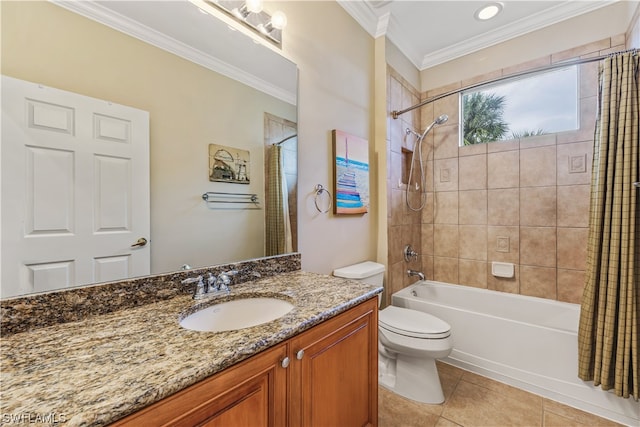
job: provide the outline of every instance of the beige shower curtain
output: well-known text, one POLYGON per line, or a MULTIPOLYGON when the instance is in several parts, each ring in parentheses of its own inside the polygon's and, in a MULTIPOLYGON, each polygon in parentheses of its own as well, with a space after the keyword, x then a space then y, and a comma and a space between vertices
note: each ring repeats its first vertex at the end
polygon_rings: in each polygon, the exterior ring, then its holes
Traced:
POLYGON ((269 149, 267 165, 267 180, 266 221, 266 256, 277 255, 292 252, 292 242, 288 203, 288 194, 282 159, 281 145, 274 144, 269 149))
POLYGON ((639 68, 639 54, 635 51, 613 55, 601 61, 599 67, 599 108, 595 132, 588 247, 586 280, 582 303, 579 330, 579 377, 605 390, 613 390, 617 396, 639 398, 640 352, 639 344, 640 294, 638 289, 640 245, 637 230, 639 225, 638 188, 634 185, 639 179, 639 68))

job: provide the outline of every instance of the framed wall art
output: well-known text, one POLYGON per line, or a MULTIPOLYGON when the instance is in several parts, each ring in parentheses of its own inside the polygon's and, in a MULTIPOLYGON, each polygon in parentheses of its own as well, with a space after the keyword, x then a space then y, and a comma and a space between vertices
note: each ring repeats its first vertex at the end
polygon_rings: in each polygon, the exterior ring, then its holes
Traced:
POLYGON ((364 214, 368 212, 369 202, 369 156, 368 141, 338 130, 332 130, 332 138, 334 163, 333 174, 333 187, 334 201, 333 206, 334 214, 364 214))
POLYGON ((215 144, 209 144, 209 181, 245 184, 250 184, 250 178, 249 173, 250 165, 250 155, 249 151, 215 144))

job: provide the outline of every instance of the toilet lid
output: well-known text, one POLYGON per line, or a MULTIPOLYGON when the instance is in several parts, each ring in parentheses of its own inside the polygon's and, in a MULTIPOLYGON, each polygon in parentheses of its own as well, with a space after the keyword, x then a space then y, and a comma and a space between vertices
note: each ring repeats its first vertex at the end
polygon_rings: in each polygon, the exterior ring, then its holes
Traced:
POLYGON ((445 338, 450 335, 450 325, 444 321, 430 314, 415 310, 393 306, 389 306, 379 312, 379 326, 387 330, 410 337, 434 339, 445 338))

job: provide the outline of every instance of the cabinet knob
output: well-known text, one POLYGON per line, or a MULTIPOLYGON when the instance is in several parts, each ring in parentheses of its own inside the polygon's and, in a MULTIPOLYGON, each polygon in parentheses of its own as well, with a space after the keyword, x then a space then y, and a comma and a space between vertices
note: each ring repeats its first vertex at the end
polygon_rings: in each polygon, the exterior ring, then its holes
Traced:
POLYGON ((290 362, 290 361, 289 357, 285 357, 281 362, 281 366, 284 368, 287 368, 289 366, 290 362))
POLYGON ((301 360, 304 356, 304 350, 302 349, 300 350, 296 353, 296 356, 297 360, 301 360))

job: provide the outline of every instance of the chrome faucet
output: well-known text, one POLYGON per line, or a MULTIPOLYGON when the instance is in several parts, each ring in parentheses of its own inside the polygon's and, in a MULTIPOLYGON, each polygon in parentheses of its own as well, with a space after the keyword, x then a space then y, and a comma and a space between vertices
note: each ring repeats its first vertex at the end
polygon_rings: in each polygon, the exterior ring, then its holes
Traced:
POLYGON ((415 270, 408 270, 407 273, 408 276, 418 276, 420 280, 425 280, 425 277, 423 273, 415 270))
POLYGON ((235 269, 221 274, 216 278, 213 274, 209 272, 205 281, 202 275, 196 277, 184 279, 181 283, 186 284, 197 283, 194 293, 193 299, 201 299, 210 294, 219 293, 228 293, 231 282, 231 276, 232 276, 238 273, 235 269))

